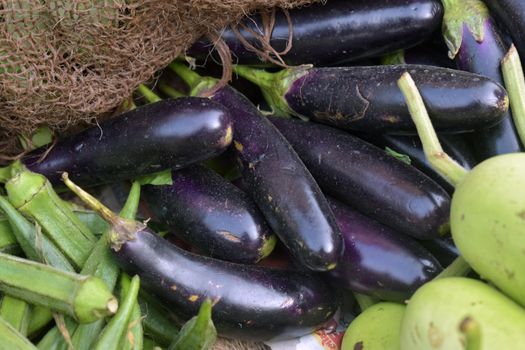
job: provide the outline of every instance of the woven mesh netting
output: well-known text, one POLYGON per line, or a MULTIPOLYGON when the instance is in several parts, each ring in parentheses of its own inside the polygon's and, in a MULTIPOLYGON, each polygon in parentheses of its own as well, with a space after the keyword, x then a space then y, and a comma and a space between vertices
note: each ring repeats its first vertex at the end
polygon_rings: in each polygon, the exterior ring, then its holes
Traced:
POLYGON ((314 0, 114 0, 0 0, 0 155, 6 155, 18 151, 14 145, 18 133, 29 134, 38 126, 44 124, 57 131, 66 130, 82 122, 92 121, 94 117, 104 118, 127 98, 139 84, 151 78, 155 72, 165 66, 202 35, 219 33, 221 28, 256 9, 278 6, 288 8, 316 1, 314 0))

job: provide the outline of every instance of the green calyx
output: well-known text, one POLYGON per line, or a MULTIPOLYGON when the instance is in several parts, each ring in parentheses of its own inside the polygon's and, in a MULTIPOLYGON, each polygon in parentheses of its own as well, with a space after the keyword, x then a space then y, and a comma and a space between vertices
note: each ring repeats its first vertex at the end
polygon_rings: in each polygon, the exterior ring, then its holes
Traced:
POLYGON ((39 192, 44 191, 44 188, 48 183, 47 179, 43 176, 39 174, 28 171, 19 171, 6 182, 5 186, 8 193, 9 199, 13 206, 18 209, 35 197, 39 192))
POLYGON ((467 28, 478 42, 482 42, 484 37, 484 24, 489 18, 489 12, 485 4, 479 0, 442 0, 445 12, 443 19, 442 31, 444 39, 449 49, 449 57, 454 58, 460 49, 462 42, 464 28, 467 28))
POLYGON ((263 259, 270 255, 271 253, 274 249, 276 245, 277 240, 276 236, 272 234, 268 238, 264 243, 260 250, 260 259, 263 259))
POLYGON ((295 81, 308 73, 308 72, 312 67, 312 65, 304 65, 288 68, 275 73, 270 73, 260 69, 256 69, 245 66, 238 65, 233 68, 235 73, 244 78, 259 86, 265 99, 274 113, 280 116, 284 116, 297 115, 288 105, 285 96, 295 81))

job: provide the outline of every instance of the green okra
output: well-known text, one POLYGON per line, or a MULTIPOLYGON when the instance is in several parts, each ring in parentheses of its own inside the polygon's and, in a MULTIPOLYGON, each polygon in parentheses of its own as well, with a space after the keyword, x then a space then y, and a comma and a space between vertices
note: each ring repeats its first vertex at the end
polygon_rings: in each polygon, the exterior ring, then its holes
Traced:
POLYGON ((25 215, 30 217, 42 227, 44 233, 70 260, 76 268, 80 268, 87 258, 96 241, 94 234, 83 224, 73 212, 68 204, 63 201, 56 193, 47 179, 41 175, 30 171, 21 166, 15 173, 13 177, 6 182, 5 186, 9 200, 13 206, 25 215))
POLYGON ((31 305, 24 301, 12 296, 6 295, 2 299, 0 306, 0 315, 4 320, 10 324, 19 332, 26 337, 29 322, 31 309, 31 305))
POLYGON ((7 322, 2 318, 0 316, 0 345, 1 349, 12 350, 36 350, 37 348, 25 337, 7 322))
POLYGON ((97 277, 81 275, 64 271, 36 262, 0 253, 0 290, 9 295, 15 296, 32 304, 46 306, 53 310, 61 312, 72 317, 80 323, 88 323, 116 312, 118 305, 117 299, 111 293, 103 281, 97 277))
MULTIPOLYGON (((119 349, 128 350, 139 350, 143 349, 143 341, 144 337, 142 323, 142 317, 140 307, 137 300, 136 300, 133 306, 128 327, 128 331, 123 334, 119 344, 119 349)), ((127 274, 123 274, 121 278, 121 285, 124 296, 128 294, 131 286, 131 278, 127 274)))
MULTIPOLYGON (((100 278, 106 283, 110 290, 114 289, 118 275, 119 269, 113 258, 109 248, 108 229, 99 240, 86 262, 81 272, 83 274, 90 274, 100 278)), ((92 323, 79 325, 74 332, 72 338, 72 343, 75 350, 87 350, 91 349, 91 345, 98 336, 104 325, 104 320, 99 320, 92 323)), ((138 209, 140 197, 140 186, 136 181, 132 186, 126 203, 120 213, 121 216, 134 218, 138 209)), ((140 309, 137 303, 137 308, 139 308, 139 318, 140 316, 140 309)), ((137 333, 135 337, 140 337, 137 333)))
POLYGON ((122 335, 127 333, 128 327, 133 309, 137 299, 140 285, 140 279, 137 275, 132 278, 128 293, 123 297, 121 306, 118 311, 111 319, 102 332, 98 340, 93 348, 96 350, 117 349, 119 348, 119 342, 122 337, 122 335))
POLYGON ((143 350, 162 350, 162 349, 153 339, 146 337, 145 336, 143 346, 143 350))
POLYGON ((179 327, 177 327, 176 322, 170 316, 170 312, 166 309, 155 299, 143 291, 140 291, 139 300, 142 315, 144 315, 143 323, 144 327, 144 333, 147 335, 157 343, 162 346, 169 346, 173 341, 179 332, 179 327))
POLYGON ((217 337, 217 333, 211 317, 212 303, 210 299, 206 299, 201 305, 197 316, 195 316, 186 322, 173 342, 169 347, 168 350, 206 350, 211 348, 215 342, 217 337))
POLYGON ((27 332, 28 336, 32 336, 43 328, 50 323, 53 319, 53 315, 50 309, 46 307, 40 306, 33 306, 30 316, 27 332))
POLYGON ((12 204, 4 197, 0 195, 0 208, 5 214, 8 219, 12 229, 13 234, 18 242, 25 255, 30 259, 44 263, 62 270, 74 272, 74 268, 69 261, 59 249, 45 236, 38 231, 36 227, 14 208, 12 204))
POLYGON ((13 255, 18 255, 22 252, 16 238, 13 233, 10 222, 7 218, 2 217, 0 220, 0 252, 13 255))
MULTIPOLYGON (((55 326, 45 334, 45 336, 38 342, 37 347, 40 350, 68 350, 69 346, 61 332, 59 328, 55 326)), ((77 328, 77 324, 74 320, 70 318, 65 318, 65 328, 70 334, 77 328)))

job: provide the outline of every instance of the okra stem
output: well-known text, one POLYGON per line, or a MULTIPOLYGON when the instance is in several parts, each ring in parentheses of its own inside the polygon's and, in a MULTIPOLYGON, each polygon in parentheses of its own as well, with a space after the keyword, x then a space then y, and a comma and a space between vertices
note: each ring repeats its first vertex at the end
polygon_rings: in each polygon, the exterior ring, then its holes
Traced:
POLYGON ((88 323, 114 313, 118 307, 117 300, 111 293, 103 281, 93 276, 85 276, 60 270, 40 263, 3 254, 0 254, 0 290, 9 295, 15 296, 30 303, 45 306, 73 317, 80 323, 88 323))
POLYGON ((27 350, 36 350, 37 348, 26 338, 7 322, 2 318, 0 316, 0 345, 2 349, 6 349, 27 350))
POLYGON ((363 311, 370 307, 379 302, 379 300, 373 297, 359 293, 355 292, 353 294, 361 310, 362 311, 363 311))
POLYGON ((95 350, 118 349, 119 341, 122 335, 127 332, 129 320, 134 306, 136 302, 140 285, 140 280, 138 276, 133 276, 128 293, 124 297, 122 304, 118 311, 111 319, 102 332, 97 342, 94 347, 95 350))
POLYGON ((465 350, 478 350, 482 349, 482 339, 481 334, 480 327, 479 323, 470 317, 466 317, 460 324, 459 327, 460 331, 464 334, 466 338, 465 345, 465 350))

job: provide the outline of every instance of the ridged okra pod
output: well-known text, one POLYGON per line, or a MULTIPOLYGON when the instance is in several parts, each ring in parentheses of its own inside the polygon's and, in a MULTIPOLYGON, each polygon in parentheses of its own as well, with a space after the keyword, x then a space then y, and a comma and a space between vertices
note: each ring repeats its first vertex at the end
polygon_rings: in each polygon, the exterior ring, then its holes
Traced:
POLYGON ((32 261, 0 253, 0 290, 6 294, 14 296, 33 304, 45 306, 72 317, 80 323, 88 323, 116 312, 118 305, 117 299, 111 293, 103 281, 96 277, 81 275, 64 271, 32 261))
POLYGON ((35 350, 37 349, 33 344, 6 321, 0 317, 0 348, 5 349, 28 350, 35 350))
POLYGON ((12 326, 19 332, 26 337, 28 327, 31 309, 31 305, 25 301, 9 295, 5 295, 2 299, 0 306, 0 317, 2 318, 12 326))
POLYGON ((70 207, 59 197, 45 177, 22 167, 14 172, 14 174, 5 184, 9 200, 13 206, 25 215, 36 221, 42 228, 43 232, 70 260, 76 268, 80 268, 87 258, 96 241, 95 237, 73 212, 70 207))

